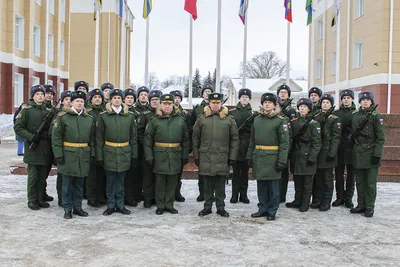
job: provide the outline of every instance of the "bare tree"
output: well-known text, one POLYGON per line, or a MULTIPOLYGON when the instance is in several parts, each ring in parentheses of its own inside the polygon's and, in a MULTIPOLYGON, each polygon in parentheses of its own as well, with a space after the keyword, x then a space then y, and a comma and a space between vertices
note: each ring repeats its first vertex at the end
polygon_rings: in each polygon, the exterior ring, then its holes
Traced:
MULTIPOLYGON (((286 73, 286 63, 277 56, 275 52, 269 51, 254 56, 251 60, 246 63, 246 77, 251 78, 269 79, 273 77, 280 77, 286 73)), ((241 78, 243 75, 243 73, 240 73, 241 78)), ((241 62, 241 67, 243 66, 243 62, 241 62)))
POLYGON ((156 73, 152 72, 150 74, 149 72, 148 83, 148 88, 151 90, 160 88, 159 87, 160 83, 158 78, 157 77, 156 73))
POLYGON ((182 76, 170 76, 170 77, 166 79, 160 84, 162 88, 166 88, 172 85, 179 85, 183 86, 187 83, 188 79, 188 76, 184 76, 186 75, 182 76))

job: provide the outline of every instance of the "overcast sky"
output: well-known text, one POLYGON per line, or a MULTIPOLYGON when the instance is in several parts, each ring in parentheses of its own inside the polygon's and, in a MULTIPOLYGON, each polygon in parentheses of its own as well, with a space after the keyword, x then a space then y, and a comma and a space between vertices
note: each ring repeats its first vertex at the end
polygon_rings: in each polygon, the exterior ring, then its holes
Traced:
MULTIPOLYGON (((183 8, 185 0, 153 0, 153 7, 150 17, 150 31, 149 72, 155 72, 161 81, 172 75, 188 75, 189 35, 189 15, 183 8)), ((247 58, 265 51, 275 51, 281 59, 286 60, 286 40, 287 24, 284 18, 284 0, 249 0, 248 21, 248 43, 247 58)), ((217 0, 198 0, 197 6, 198 12, 198 19, 194 22, 193 43, 193 68, 199 68, 203 76, 209 71, 215 70, 216 62, 217 25, 217 0)), ((238 15, 240 0, 222 0, 221 74, 233 77, 238 77, 240 72, 240 65, 243 55, 243 25, 238 15)), ((291 27, 291 77, 307 76, 308 64, 308 28, 306 24, 305 0, 293 0, 293 23, 291 27)), ((142 17, 143 0, 127 0, 135 18, 131 42, 131 80, 136 83, 143 81, 145 56, 145 42, 146 22, 142 17)))

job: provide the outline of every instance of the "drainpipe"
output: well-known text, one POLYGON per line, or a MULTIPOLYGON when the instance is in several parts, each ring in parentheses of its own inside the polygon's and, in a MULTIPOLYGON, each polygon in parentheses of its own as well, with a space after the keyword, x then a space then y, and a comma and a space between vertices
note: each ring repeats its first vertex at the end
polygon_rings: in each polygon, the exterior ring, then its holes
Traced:
POLYGON ((392 54, 393 46, 393 25, 394 17, 393 13, 394 7, 394 0, 391 0, 390 5, 390 27, 389 46, 389 53, 388 80, 388 88, 387 95, 388 93, 387 100, 387 114, 390 114, 391 104, 391 97, 392 77, 392 70, 393 52, 392 54))

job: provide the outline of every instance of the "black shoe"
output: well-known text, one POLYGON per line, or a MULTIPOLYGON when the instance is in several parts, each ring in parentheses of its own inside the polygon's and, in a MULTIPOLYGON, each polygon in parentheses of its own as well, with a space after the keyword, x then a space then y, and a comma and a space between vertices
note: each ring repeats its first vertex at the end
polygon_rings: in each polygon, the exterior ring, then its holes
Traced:
POLYGON ((50 202, 54 200, 55 199, 51 196, 47 195, 47 193, 44 193, 43 196, 43 201, 48 202, 50 202))
POLYGON ((138 205, 138 203, 134 200, 127 200, 123 203, 125 203, 125 205, 133 207, 137 207, 138 205))
POLYGON ((94 200, 88 200, 87 203, 89 206, 96 207, 100 207, 101 206, 99 202, 100 201, 94 200))
POLYGON ((70 210, 69 212, 65 212, 64 217, 64 219, 72 219, 72 214, 70 210))
POLYGON ((175 201, 180 202, 185 202, 185 198, 180 194, 175 196, 175 201))
POLYGON ((158 215, 162 215, 164 213, 164 209, 158 208, 156 210, 156 214, 158 215))
POLYGON ((75 214, 82 217, 88 217, 89 214, 82 209, 74 209, 73 212, 73 214, 75 214))
POLYGON ((38 201, 38 204, 40 208, 49 208, 50 206, 51 205, 46 202, 42 201, 38 201))
POLYGON ((144 200, 144 202, 143 207, 146 208, 151 208, 152 204, 151 205, 151 200, 144 200))
POLYGON ((304 206, 300 206, 299 211, 302 212, 307 212, 309 209, 309 205, 302 205, 304 206))
POLYGON ((241 202, 245 204, 249 204, 250 202, 250 201, 247 197, 243 197, 243 199, 241 196, 240 201, 241 202))
POLYGON ((238 202, 238 195, 232 195, 231 200, 230 198, 230 203, 232 203, 233 204, 238 202))
POLYGON ((267 212, 263 212, 257 211, 259 212, 253 213, 252 212, 251 217, 254 218, 267 217, 268 215, 268 213, 267 212))
POLYGON ((33 210, 38 210, 40 209, 38 204, 37 201, 29 201, 28 203, 28 207, 33 210))
POLYGON ((84 194, 83 197, 83 199, 87 200, 87 194, 84 194))
POLYGON ((299 202, 295 201, 291 202, 285 204, 287 208, 299 208, 301 204, 299 202))
POLYGON ((280 203, 285 203, 286 201, 285 197, 284 199, 283 197, 281 200, 280 198, 280 203))
POLYGON ((268 214, 270 215, 267 216, 267 220, 270 221, 276 220, 275 219, 275 215, 268 214))
POLYGON ((320 205, 319 210, 320 211, 326 211, 330 210, 330 204, 328 203, 324 203, 320 205))
POLYGON ((218 214, 223 217, 229 217, 229 213, 223 209, 219 209, 218 211, 217 209, 217 214, 218 214))
POLYGON ((310 205, 310 208, 313 209, 318 209, 320 207, 321 203, 322 202, 318 199, 315 200, 314 199, 310 205))
POLYGON ((131 213, 132 212, 124 207, 122 208, 116 208, 116 209, 115 211, 120 213, 124 215, 130 215, 131 213))
POLYGON ((107 208, 103 213, 104 216, 106 216, 110 215, 115 212, 115 209, 113 208, 107 208))
POLYGON ((212 210, 210 209, 203 209, 203 210, 199 212, 198 216, 202 217, 212 213, 212 210))
POLYGON ((350 209, 350 213, 363 213, 365 212, 365 208, 364 207, 360 207, 358 206, 354 208, 352 208, 350 209))
POLYGON ((342 199, 336 199, 332 204, 333 207, 337 207, 345 204, 345 201, 342 199))
POLYGON ((346 199, 344 203, 346 208, 350 209, 354 207, 354 205, 351 199, 346 199))
POLYGON ((199 202, 201 202, 205 200, 203 195, 199 195, 196 200, 199 202))
POLYGON ((374 209, 372 208, 366 208, 364 213, 365 217, 373 217, 374 213, 374 209))
POLYGON ((177 214, 178 212, 178 210, 174 208, 168 209, 169 208, 165 208, 165 212, 166 211, 173 214, 177 214))
POLYGON ((151 205, 154 206, 156 205, 156 200, 154 199, 151 200, 151 205))

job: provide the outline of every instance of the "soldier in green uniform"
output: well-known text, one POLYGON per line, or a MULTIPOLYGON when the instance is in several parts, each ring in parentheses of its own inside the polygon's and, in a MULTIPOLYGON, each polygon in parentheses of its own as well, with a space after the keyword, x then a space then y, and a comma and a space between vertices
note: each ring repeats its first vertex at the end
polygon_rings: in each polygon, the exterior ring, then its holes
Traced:
POLYGON ((52 164, 52 157, 51 144, 47 132, 44 132, 41 136, 35 135, 35 131, 37 130, 49 111, 44 104, 45 88, 41 85, 35 85, 30 90, 30 98, 27 106, 18 114, 14 128, 15 133, 19 136, 24 139, 24 157, 23 161, 28 165, 27 170, 28 174, 27 189, 28 207, 33 210, 37 210, 40 208, 48 208, 50 205, 42 200, 45 188, 45 182, 48 172, 48 166, 52 164), (33 143, 31 142, 36 142, 36 147, 33 149, 28 147, 33 143))
POLYGON ((182 166, 188 163, 189 147, 189 140, 187 127, 185 122, 179 114, 179 109, 175 107, 173 103, 174 99, 174 95, 170 94, 165 94, 161 96, 161 105, 157 109, 156 114, 149 122, 146 128, 144 142, 145 159, 149 166, 153 166, 153 171, 156 175, 155 192, 156 203, 157 207, 156 214, 161 215, 165 211, 175 214, 179 212, 173 207, 175 196, 176 185, 178 181, 178 176, 181 172, 182 166))
POLYGON ((124 207, 124 178, 131 165, 134 167, 137 165, 137 129, 134 115, 122 101, 124 97, 122 89, 113 89, 110 93, 110 103, 106 103, 106 111, 100 114, 99 118, 96 124, 96 154, 97 160, 103 165, 106 172, 107 180, 106 192, 107 198, 107 208, 102 215, 110 215, 115 211, 126 215, 132 213, 124 207))
POLYGON ((354 207, 352 200, 354 194, 355 186, 352 161, 352 147, 353 145, 351 140, 352 126, 352 113, 357 109, 353 102, 354 98, 354 92, 348 89, 341 91, 340 95, 342 103, 339 110, 335 111, 335 115, 341 119, 342 131, 341 142, 339 146, 338 159, 338 165, 335 169, 335 176, 336 200, 332 204, 333 207, 344 205, 350 209, 354 207), (346 186, 345 184, 344 175, 345 169, 346 167, 346 186))
POLYGON ((312 103, 310 99, 306 98, 301 98, 297 103, 299 114, 297 118, 291 120, 290 124, 290 128, 292 132, 293 142, 290 159, 291 171, 294 175, 295 195, 294 201, 286 204, 287 208, 299 208, 300 212, 305 212, 309 210, 310 201, 312 192, 313 177, 316 173, 318 155, 321 148, 321 129, 320 124, 316 121, 311 119, 312 115, 310 112, 312 108, 312 103))
POLYGON ((140 114, 147 110, 149 107, 149 102, 148 95, 150 91, 146 86, 141 86, 137 91, 137 100, 135 104, 134 103, 134 108, 137 113, 140 114))
MULTIPOLYGON (((191 119, 190 117, 191 126, 189 130, 189 135, 191 138, 192 134, 193 128, 195 124, 198 117, 204 112, 204 108, 208 106, 209 102, 208 95, 215 91, 214 90, 213 86, 209 84, 205 84, 202 89, 201 94, 202 98, 203 96, 203 101, 199 104, 195 105, 191 113, 191 119)), ((204 180, 202 176, 201 176, 199 171, 198 180, 199 195, 196 200, 200 202, 205 200, 204 193, 203 195, 204 184, 204 180)))
POLYGON ((52 108, 53 106, 54 97, 56 96, 56 88, 52 85, 51 85, 46 84, 42 86, 44 87, 46 92, 44 100, 44 102, 47 108, 52 108))
POLYGON ((266 216, 269 221, 274 220, 279 206, 279 182, 282 170, 287 167, 287 161, 289 150, 289 128, 286 119, 280 115, 281 110, 277 105, 277 96, 271 93, 266 93, 261 96, 261 102, 262 106, 260 111, 260 115, 255 118, 252 127, 249 147, 247 154, 248 165, 252 166, 253 170, 252 174, 253 178, 257 180, 257 191, 259 202, 259 211, 250 215, 255 218, 266 216))
POLYGON ((88 94, 89 90, 89 84, 85 81, 76 81, 74 85, 75 92, 76 91, 81 91, 85 92, 86 96, 88 94))
POLYGON ((318 112, 320 112, 321 107, 320 104, 320 99, 323 93, 322 90, 317 87, 313 87, 309 89, 308 94, 309 99, 312 101, 312 109, 310 113, 310 114, 314 114, 318 112))
POLYGON ((230 110, 230 115, 234 118, 238 128, 241 127, 243 128, 238 132, 239 136, 239 151, 235 163, 233 166, 232 192, 232 196, 229 203, 237 203, 239 199, 242 203, 249 204, 250 202, 247 196, 248 184, 248 177, 249 167, 246 161, 246 157, 249 144, 250 135, 252 124, 249 120, 247 123, 246 121, 249 117, 253 115, 251 104, 249 102, 252 95, 251 90, 246 88, 241 88, 238 93, 239 99, 238 103, 234 109, 230 110), (246 122, 246 125, 242 125, 245 123, 246 122))
POLYGON ((229 213, 225 209, 225 181, 226 177, 229 173, 229 167, 235 164, 239 148, 239 138, 235 121, 233 117, 229 115, 228 108, 222 106, 223 94, 217 93, 211 93, 208 98, 210 102, 210 106, 206 106, 202 115, 198 117, 193 130, 193 150, 196 164, 199 168, 199 174, 204 177, 204 193, 205 201, 203 210, 199 212, 199 216, 205 216, 211 213, 214 192, 218 214, 223 217, 229 217, 229 213))
MULTIPOLYGON (((106 177, 105 172, 102 165, 93 158, 91 158, 90 165, 89 173, 86 179, 87 203, 90 206, 95 207, 99 207, 106 204, 106 177)), ((97 122, 99 116, 104 110, 104 97, 103 93, 99 88, 95 88, 89 92, 87 102, 86 112, 93 117, 94 122, 97 122)), ((95 133, 93 136, 95 137, 95 133)))
POLYGON ((381 165, 381 161, 385 140, 384 123, 382 115, 378 112, 373 110, 375 107, 374 96, 372 92, 361 92, 358 97, 360 105, 359 109, 354 112, 352 119, 354 147, 353 152, 353 162, 357 193, 357 199, 358 205, 350 210, 351 213, 364 213, 365 217, 373 217, 374 211, 377 188, 378 169, 381 165))
MULTIPOLYGON (((140 157, 141 163, 140 161, 142 171, 143 179, 143 188, 144 208, 151 208, 151 206, 156 204, 155 201, 155 188, 154 190, 155 182, 155 176, 153 173, 153 167, 146 162, 145 158, 143 153, 141 159, 140 157)), ((140 114, 137 122, 138 124, 138 137, 139 143, 143 148, 144 142, 144 136, 146 127, 151 118, 155 115, 156 110, 159 106, 162 93, 160 90, 151 90, 148 97, 150 102, 150 105, 147 110, 140 114)))
POLYGON ((90 158, 95 157, 94 142, 93 133, 94 135, 94 127, 93 118, 85 112, 84 107, 86 98, 86 94, 81 91, 76 91, 71 93, 72 106, 59 113, 53 127, 52 138, 52 146, 57 165, 58 172, 62 174, 62 186, 63 192, 62 196, 64 212, 64 219, 72 219, 72 213, 86 218, 89 214, 82 209, 83 189, 84 179, 89 173, 90 158))
POLYGON ((104 103, 108 103, 110 100, 110 96, 109 98, 110 91, 114 89, 114 85, 108 82, 107 83, 103 83, 100 88, 102 90, 104 97, 104 103))
POLYGON ((321 114, 315 118, 321 124, 321 138, 322 146, 318 156, 317 171, 314 179, 316 187, 313 193, 311 208, 315 209, 319 208, 320 211, 326 211, 330 209, 330 204, 332 200, 333 188, 333 168, 337 166, 338 158, 338 150, 341 137, 341 127, 342 129, 340 118, 330 112, 331 109, 334 105, 334 97, 329 94, 324 94, 321 98, 321 114))

